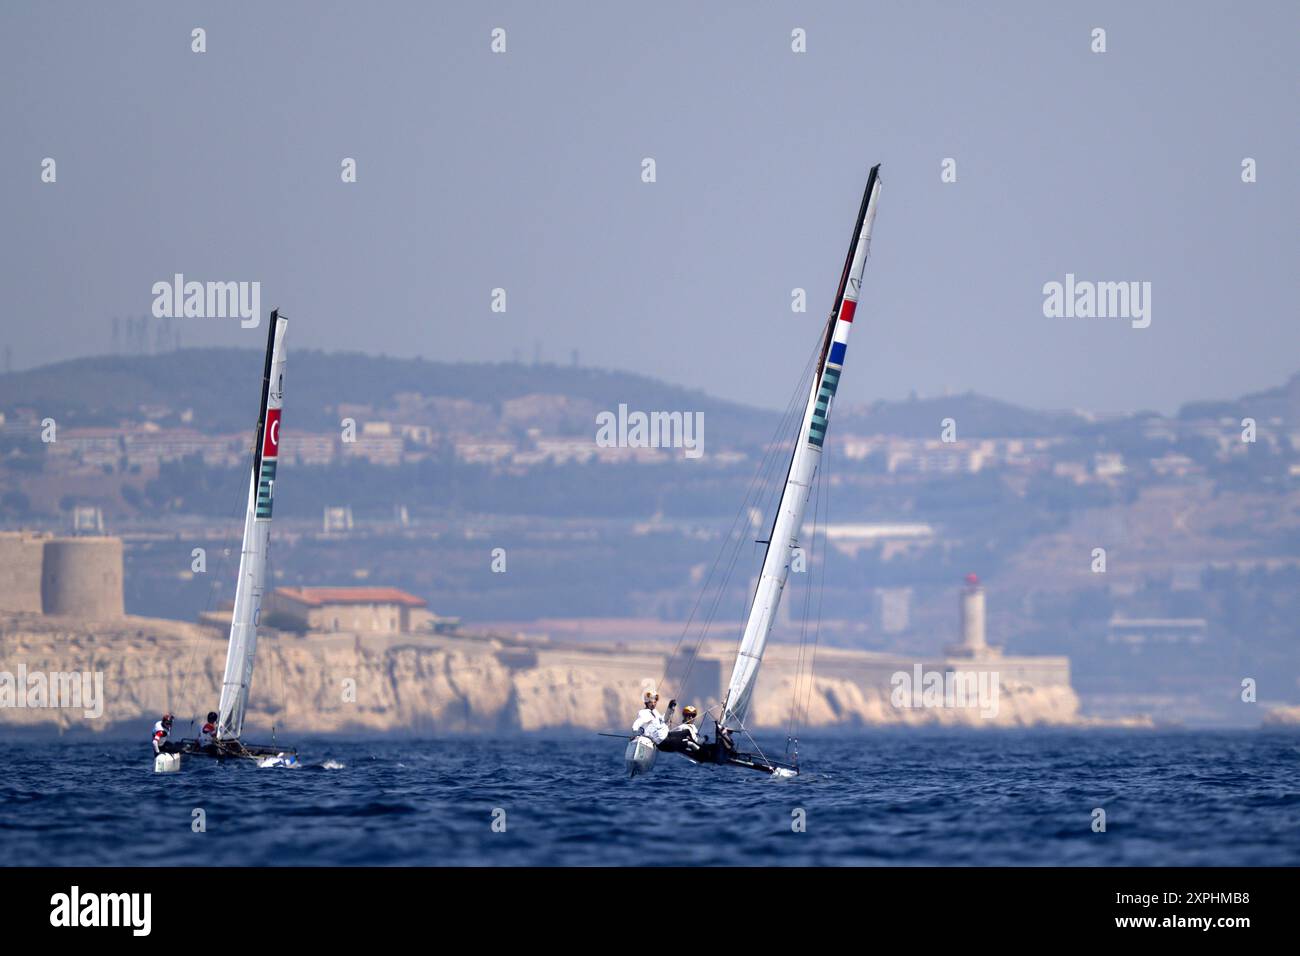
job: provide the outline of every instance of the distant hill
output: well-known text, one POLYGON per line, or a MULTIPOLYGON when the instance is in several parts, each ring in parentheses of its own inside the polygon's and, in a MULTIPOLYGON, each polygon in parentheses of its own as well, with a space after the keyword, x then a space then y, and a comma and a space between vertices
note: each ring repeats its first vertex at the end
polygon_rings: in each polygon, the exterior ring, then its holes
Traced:
MULTIPOLYGON (((636 374, 550 364, 439 362, 350 353, 290 351, 288 368, 289 420, 304 431, 337 429, 339 404, 373 407, 379 417, 411 395, 473 403, 488 417, 501 420, 504 403, 519 399, 556 398, 569 421, 593 422, 594 410, 616 410, 620 402, 643 411, 703 411, 706 419, 706 441, 746 445, 770 439, 779 415, 636 374)), ((32 410, 54 417, 64 426, 107 425, 138 419, 143 405, 163 424, 178 425, 180 412, 191 410, 193 427, 209 433, 229 433, 251 426, 262 356, 257 350, 201 348, 150 356, 105 356, 71 360, 0 376, 0 411, 32 410)), ((838 408, 834 430, 840 434, 886 434, 923 438, 936 437, 944 418, 956 419, 959 437, 1030 437, 1074 433, 1087 426, 1082 416, 1067 412, 1040 412, 972 393, 838 408)), ((1181 418, 1253 415, 1261 420, 1276 415, 1290 421, 1300 420, 1300 377, 1299 373, 1284 385, 1233 401, 1190 403, 1180 411, 1181 418)), ((455 415, 455 408, 438 412, 444 420, 455 415)))
POLYGON ((1296 373, 1282 385, 1230 400, 1196 402, 1185 405, 1179 410, 1178 417, 1183 420, 1230 418, 1237 420, 1250 416, 1263 423, 1277 417, 1287 425, 1300 424, 1300 373, 1296 373))
POLYGON ((1039 412, 972 393, 959 395, 894 402, 881 402, 863 407, 838 409, 836 429, 855 434, 887 434, 937 438, 944 418, 952 418, 957 424, 958 437, 1042 437, 1070 432, 1085 423, 1080 416, 1070 413, 1039 412))
MULTIPOLYGON (((500 363, 450 363, 346 353, 290 352, 286 380, 289 420, 305 430, 337 428, 339 403, 386 408, 403 392, 465 400, 500 410, 501 402, 533 395, 560 395, 614 411, 623 402, 633 409, 703 411, 710 435, 738 433, 746 440, 762 440, 774 427, 776 415, 631 373, 542 364, 500 363)), ((76 359, 0 376, 0 411, 30 407, 70 425, 114 424, 124 418, 137 418, 141 405, 193 411, 193 426, 205 432, 231 432, 248 426, 255 415, 262 356, 255 350, 201 348, 150 356, 112 356, 76 359)))

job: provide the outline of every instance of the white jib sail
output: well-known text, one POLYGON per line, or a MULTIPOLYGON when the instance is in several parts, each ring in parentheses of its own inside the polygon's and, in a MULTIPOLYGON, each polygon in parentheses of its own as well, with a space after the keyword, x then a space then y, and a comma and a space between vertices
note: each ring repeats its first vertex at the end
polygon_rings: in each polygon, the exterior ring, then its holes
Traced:
POLYGON ((283 377, 285 362, 282 342, 288 321, 272 313, 258 430, 244 529, 241 557, 219 708, 218 739, 228 740, 240 738, 249 697, 263 594, 280 432, 280 417, 283 399, 283 377))
POLYGON ((830 406, 837 387, 858 298, 865 262, 868 254, 880 185, 876 167, 871 173, 865 203, 846 274, 825 355, 812 384, 796 446, 735 663, 724 700, 723 723, 732 727, 743 726, 752 698, 765 647, 774 623, 800 534, 814 476, 819 465, 830 406))

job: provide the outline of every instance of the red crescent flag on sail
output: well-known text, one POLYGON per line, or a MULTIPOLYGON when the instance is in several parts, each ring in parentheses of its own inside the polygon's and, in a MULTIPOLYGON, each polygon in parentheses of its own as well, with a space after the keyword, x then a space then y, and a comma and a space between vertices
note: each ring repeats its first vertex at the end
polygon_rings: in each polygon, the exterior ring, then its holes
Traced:
POLYGON ((281 409, 268 409, 264 435, 263 458, 278 458, 279 432, 281 409))

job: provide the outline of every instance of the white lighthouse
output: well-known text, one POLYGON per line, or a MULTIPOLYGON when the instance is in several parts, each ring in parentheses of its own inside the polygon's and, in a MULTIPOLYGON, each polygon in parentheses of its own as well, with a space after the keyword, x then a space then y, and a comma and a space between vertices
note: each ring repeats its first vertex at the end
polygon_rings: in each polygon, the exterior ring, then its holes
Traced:
POLYGON ((1001 649, 989 647, 986 640, 986 611, 985 592, 976 573, 967 574, 959 601, 960 641, 945 649, 949 657, 979 658, 997 656, 1001 649))

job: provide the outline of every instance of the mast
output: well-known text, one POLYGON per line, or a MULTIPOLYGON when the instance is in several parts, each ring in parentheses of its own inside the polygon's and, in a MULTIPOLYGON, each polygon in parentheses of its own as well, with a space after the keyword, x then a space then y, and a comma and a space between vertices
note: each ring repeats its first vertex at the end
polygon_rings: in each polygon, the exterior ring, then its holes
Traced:
POLYGON ((833 307, 826 325, 823 345, 772 528, 759 577, 724 700, 721 724, 742 728, 749 707, 766 643, 771 631, 790 570, 793 551, 797 546, 810 491, 820 461, 830 408, 844 363, 847 343, 854 318, 880 190, 879 164, 870 170, 833 307))
POLYGON ((238 578, 219 708, 217 739, 228 740, 240 738, 250 690, 264 585, 280 433, 280 417, 283 398, 283 377, 285 362, 283 343, 287 322, 274 309, 269 326, 255 444, 238 578))

